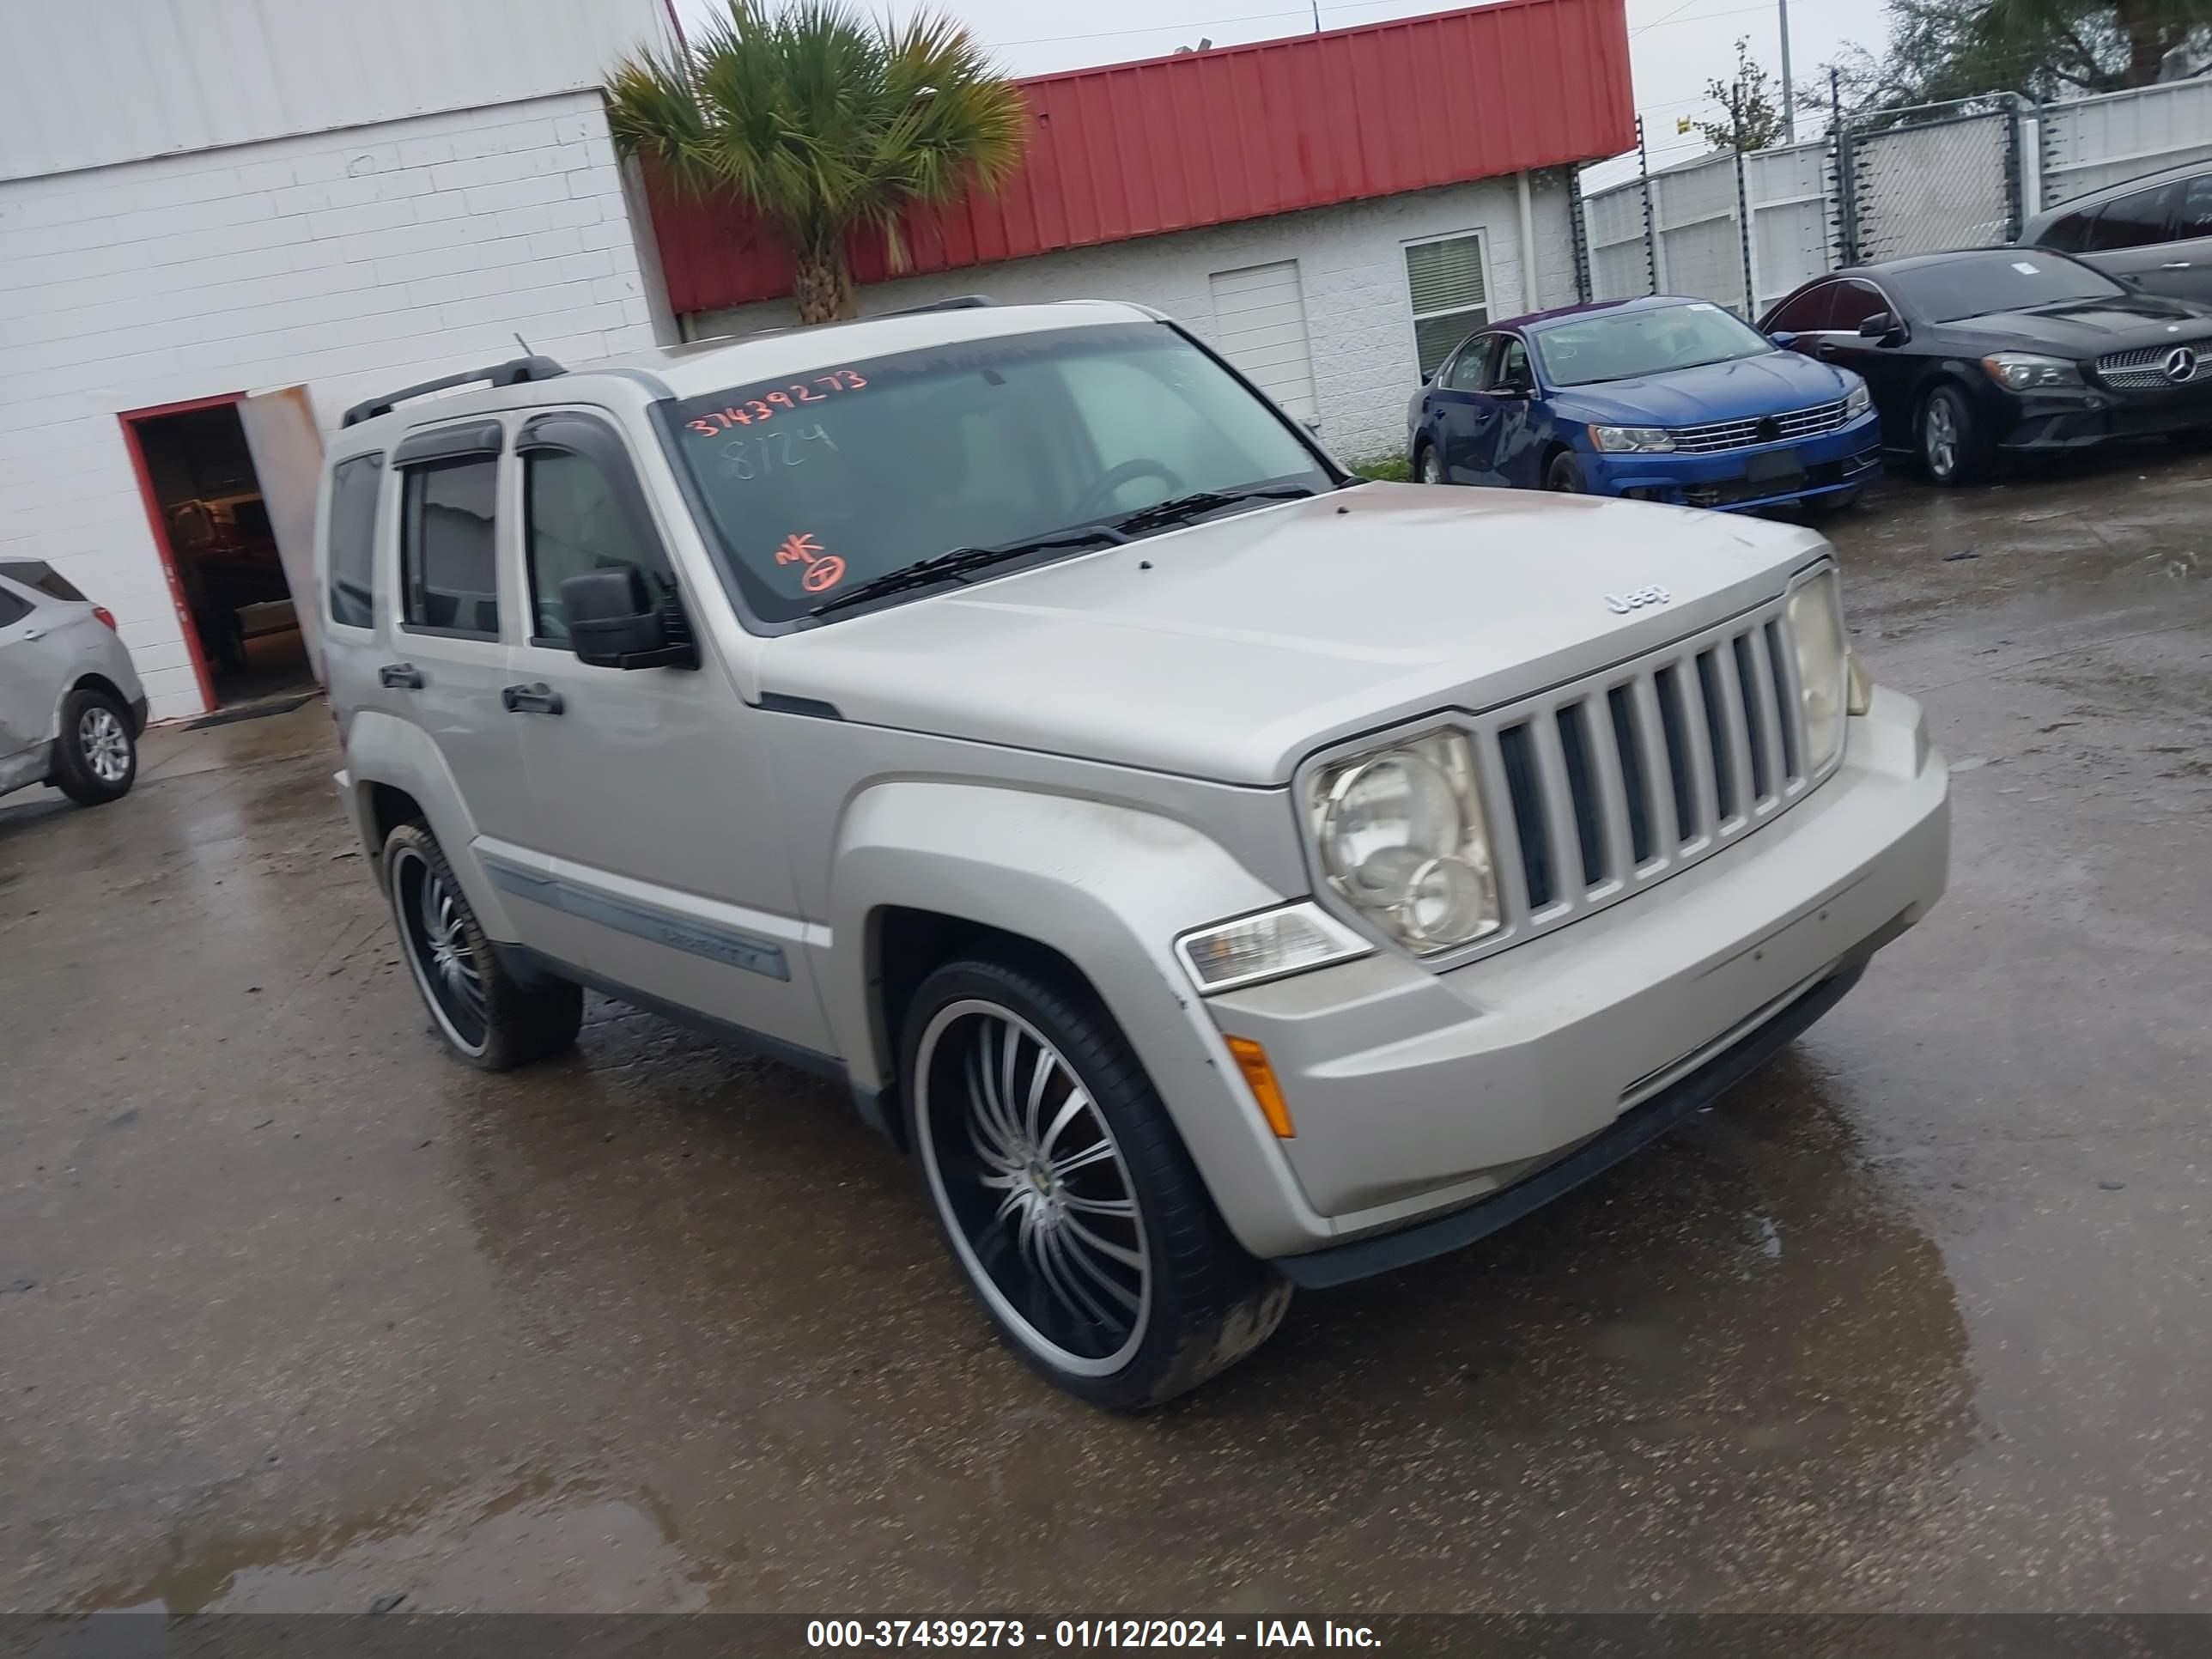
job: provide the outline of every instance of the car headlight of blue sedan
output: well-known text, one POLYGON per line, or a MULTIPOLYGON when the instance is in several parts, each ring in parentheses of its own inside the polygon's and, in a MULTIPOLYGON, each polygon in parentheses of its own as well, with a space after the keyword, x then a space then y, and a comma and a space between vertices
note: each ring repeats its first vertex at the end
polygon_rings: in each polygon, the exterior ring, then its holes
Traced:
POLYGON ((1589 429, 1594 447, 1602 453, 1656 453, 1672 452, 1676 446, 1668 428, 1654 427, 1630 427, 1593 424, 1589 429))
POLYGON ((1847 392, 1844 401, 1844 413, 1846 421, 1855 419, 1867 411, 1871 404, 1870 392, 1863 380, 1852 385, 1847 392))

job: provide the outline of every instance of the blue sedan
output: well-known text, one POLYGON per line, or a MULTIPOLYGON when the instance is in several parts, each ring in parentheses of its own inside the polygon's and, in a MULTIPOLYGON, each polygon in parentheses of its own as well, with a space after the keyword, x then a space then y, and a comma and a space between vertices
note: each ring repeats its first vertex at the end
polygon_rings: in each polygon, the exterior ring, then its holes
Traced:
POLYGON ((1743 510, 1799 501, 1840 507, 1852 499, 1879 467, 1880 424, 1857 374, 1784 349, 1716 305, 1688 299, 1660 296, 1573 307, 1515 319, 1474 334, 1449 356, 1413 398, 1408 410, 1411 466, 1417 479, 1615 495, 1703 507, 1743 510))

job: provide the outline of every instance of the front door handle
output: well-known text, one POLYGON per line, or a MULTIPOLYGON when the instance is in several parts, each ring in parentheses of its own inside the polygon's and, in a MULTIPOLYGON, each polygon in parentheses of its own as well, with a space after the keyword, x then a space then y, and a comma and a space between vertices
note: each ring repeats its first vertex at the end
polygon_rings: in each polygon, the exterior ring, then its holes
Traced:
POLYGON ((31 627, 25 629, 18 637, 25 642, 33 641, 44 637, 46 630, 40 628, 31 627))
POLYGON ((2186 260, 2164 262, 2159 268, 2165 270, 2178 270, 2190 269, 2192 262, 2186 260))
POLYGON ((385 688, 401 689, 422 689, 426 683, 422 673, 410 663, 398 663, 382 665, 379 671, 379 684, 385 688))
POLYGON ((504 708, 509 712, 527 712, 558 715, 563 712, 564 702, 562 695, 542 683, 523 685, 513 685, 503 688, 501 694, 504 708))

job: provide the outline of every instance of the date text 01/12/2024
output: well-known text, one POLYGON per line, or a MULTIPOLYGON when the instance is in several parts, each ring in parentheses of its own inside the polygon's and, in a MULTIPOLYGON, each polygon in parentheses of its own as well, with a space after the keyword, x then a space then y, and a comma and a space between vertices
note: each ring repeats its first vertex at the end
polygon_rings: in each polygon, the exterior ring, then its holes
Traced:
POLYGON ((1017 1648, 1032 1645, 1057 1649, 1296 1648, 1380 1648, 1380 1637, 1370 1626, 1322 1620, 1261 1619, 1235 1626, 1224 1620, 1100 1619, 1057 1620, 1048 1626, 1017 1619, 817 1620, 808 1622, 806 1638, 809 1648, 990 1647, 1017 1648))

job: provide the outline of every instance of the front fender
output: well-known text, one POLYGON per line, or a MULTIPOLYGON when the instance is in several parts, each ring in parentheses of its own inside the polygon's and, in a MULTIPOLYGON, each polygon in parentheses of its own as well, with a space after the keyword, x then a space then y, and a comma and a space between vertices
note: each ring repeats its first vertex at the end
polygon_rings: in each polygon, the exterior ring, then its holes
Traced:
POLYGON ((498 890, 486 877, 474 849, 478 828, 440 750, 421 727, 375 709, 356 711, 346 726, 344 786, 351 793, 346 806, 381 884, 381 845, 372 845, 374 815, 369 805, 369 786, 380 783, 407 793, 420 805, 482 927, 491 939, 511 944, 520 938, 498 890))
POLYGON ((1001 929, 1057 951, 1085 974, 1145 1066, 1224 1218, 1248 1249, 1265 1256, 1310 1247, 1328 1225, 1309 1206, 1171 947, 1175 937, 1195 925, 1268 907, 1285 900, 1208 837, 1187 825, 1133 809, 1082 799, 962 783, 907 781, 878 785, 855 798, 843 820, 830 884, 834 947, 819 963, 827 1015, 856 1085, 880 1090, 896 1073, 895 1037, 877 1017, 869 956, 879 911, 907 906, 1001 929))

